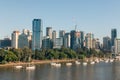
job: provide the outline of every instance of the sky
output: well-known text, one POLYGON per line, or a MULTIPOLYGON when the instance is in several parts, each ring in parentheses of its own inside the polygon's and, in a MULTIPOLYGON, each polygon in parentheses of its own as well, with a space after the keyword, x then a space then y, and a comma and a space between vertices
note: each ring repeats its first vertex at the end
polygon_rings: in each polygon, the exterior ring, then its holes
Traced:
POLYGON ((118 37, 120 37, 120 0, 1 0, 0 3, 0 39, 2 39, 5 37, 10 37, 12 32, 15 30, 23 31, 21 30, 24 29, 28 29, 32 31, 32 21, 34 18, 38 18, 42 19, 43 23, 43 31, 45 36, 46 28, 47 27, 51 27, 58 32, 60 30, 65 30, 66 32, 70 32, 70 31, 75 29, 75 25, 77 25, 77 30, 83 31, 86 33, 92 32, 94 34, 95 38, 97 38, 101 39, 106 36, 111 36, 111 30, 112 28, 116 28, 118 32, 118 37))

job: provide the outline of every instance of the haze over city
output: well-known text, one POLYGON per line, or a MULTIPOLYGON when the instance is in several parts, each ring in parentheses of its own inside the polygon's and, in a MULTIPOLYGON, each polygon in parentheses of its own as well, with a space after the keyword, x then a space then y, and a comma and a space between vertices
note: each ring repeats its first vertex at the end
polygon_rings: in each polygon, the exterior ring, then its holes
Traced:
POLYGON ((0 28, 1 26, 0 33, 0 38, 3 38, 7 36, 10 37, 12 32, 15 30, 23 31, 21 30, 24 29, 30 29, 32 32, 32 20, 35 18, 41 18, 43 21, 43 31, 45 36, 45 31, 46 27, 51 27, 54 29, 52 30, 57 30, 57 32, 62 29, 63 29, 67 32, 71 31, 72 30, 76 28, 73 26, 77 25, 77 30, 84 31, 85 33, 92 32, 95 36, 96 37, 102 39, 103 37, 108 35, 109 37, 111 34, 111 30, 112 28, 116 28, 118 33, 118 37, 120 37, 119 33, 120 29, 120 4, 119 6, 120 1, 118 0, 84 0, 86 1, 80 0, 69 1, 67 0, 66 1, 62 0, 57 1, 55 0, 49 0, 45 1, 41 0, 24 0, 16 1, 18 0, 13 0, 7 1, 9 0, 5 0, 0 2, 0 8, 1 12, 0 19, 0 28))

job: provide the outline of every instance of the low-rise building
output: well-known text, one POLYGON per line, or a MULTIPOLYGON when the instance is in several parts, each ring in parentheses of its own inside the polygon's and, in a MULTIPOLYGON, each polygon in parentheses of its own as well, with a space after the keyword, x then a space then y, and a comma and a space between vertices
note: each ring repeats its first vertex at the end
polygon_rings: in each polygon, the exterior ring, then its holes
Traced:
POLYGON ((2 40, 0 40, 0 48, 12 47, 11 46, 11 39, 9 38, 5 38, 2 40))

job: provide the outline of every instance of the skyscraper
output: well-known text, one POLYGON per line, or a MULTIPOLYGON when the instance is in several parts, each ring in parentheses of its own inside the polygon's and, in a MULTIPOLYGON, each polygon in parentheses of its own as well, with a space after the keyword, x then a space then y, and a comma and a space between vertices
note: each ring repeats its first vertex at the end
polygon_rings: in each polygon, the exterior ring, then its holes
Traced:
POLYGON ((111 46, 109 45, 111 45, 110 41, 110 37, 106 36, 107 37, 103 37, 103 47, 104 51, 110 51, 111 50, 111 46))
POLYGON ((65 34, 65 30, 60 30, 59 33, 59 37, 62 37, 63 38, 65 34))
POLYGON ((49 36, 50 39, 52 39, 52 27, 47 27, 46 30, 46 36, 49 36))
POLYGON ((55 46, 56 40, 56 34, 57 34, 55 30, 52 32, 52 36, 53 46, 55 46))
POLYGON ((114 42, 117 37, 117 30, 116 29, 112 29, 111 32, 111 47, 115 45, 115 43, 114 42))
POLYGON ((94 36, 92 33, 87 33, 85 37, 85 42, 87 43, 85 43, 87 48, 90 49, 88 48, 93 48, 92 44, 93 45, 92 43, 94 36))
POLYGON ((82 31, 80 31, 81 43, 81 48, 85 47, 84 46, 84 37, 85 39, 84 32, 82 31))
POLYGON ((18 31, 13 31, 12 36, 12 47, 16 49, 18 48, 18 39, 20 32, 18 31))
POLYGON ((18 44, 19 49, 20 48, 24 48, 25 47, 31 48, 31 44, 30 46, 31 42, 31 36, 33 35, 31 35, 29 30, 25 29, 24 28, 22 34, 19 35, 18 44))
POLYGON ((70 33, 65 33, 63 40, 64 43, 63 44, 65 48, 70 48, 70 33))
POLYGON ((75 50, 76 48, 81 47, 81 40, 80 35, 80 31, 73 30, 70 32, 71 38, 71 42, 70 40, 71 44, 69 45, 71 45, 71 49, 75 50))
POLYGON ((40 19, 34 19, 32 23, 32 29, 33 33, 32 38, 32 50, 36 50, 36 49, 40 50, 42 46, 42 42, 43 34, 43 29, 42 20, 40 19))

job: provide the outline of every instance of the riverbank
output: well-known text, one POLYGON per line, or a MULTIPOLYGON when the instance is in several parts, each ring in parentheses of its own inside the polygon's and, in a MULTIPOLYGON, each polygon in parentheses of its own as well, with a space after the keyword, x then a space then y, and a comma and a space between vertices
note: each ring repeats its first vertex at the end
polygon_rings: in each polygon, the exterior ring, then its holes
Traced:
POLYGON ((11 62, 4 64, 0 64, 0 67, 5 67, 12 66, 21 65, 34 64, 47 64, 53 62, 58 62, 56 63, 61 62, 59 63, 64 62, 72 62, 76 60, 74 59, 69 59, 71 60, 65 59, 63 60, 34 60, 31 62, 11 62))

